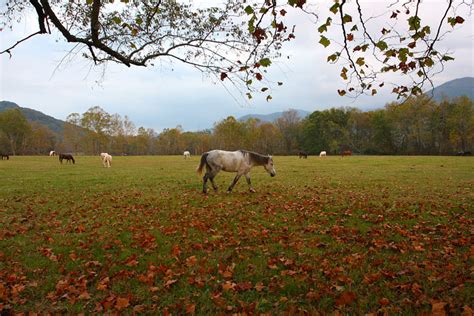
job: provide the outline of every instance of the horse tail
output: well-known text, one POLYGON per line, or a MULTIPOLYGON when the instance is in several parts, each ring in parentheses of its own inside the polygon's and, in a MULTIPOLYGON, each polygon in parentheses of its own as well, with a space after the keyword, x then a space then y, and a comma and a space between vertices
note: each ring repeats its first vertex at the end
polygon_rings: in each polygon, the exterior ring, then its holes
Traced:
POLYGON ((207 166, 207 158, 208 154, 207 152, 203 154, 202 154, 201 158, 200 163, 196 171, 199 173, 197 174, 201 174, 203 169, 206 164, 207 166))

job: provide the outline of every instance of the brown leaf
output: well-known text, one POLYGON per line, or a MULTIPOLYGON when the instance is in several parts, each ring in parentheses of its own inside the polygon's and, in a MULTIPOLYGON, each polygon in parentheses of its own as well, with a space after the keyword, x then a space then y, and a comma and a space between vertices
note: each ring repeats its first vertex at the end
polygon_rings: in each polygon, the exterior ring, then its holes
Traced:
POLYGON ((186 307, 186 313, 189 314, 193 314, 195 313, 196 305, 197 304, 188 304, 186 307))
POLYGON ((171 279, 165 282, 165 287, 168 287, 177 282, 177 279, 171 279))
POLYGON ((116 299, 115 307, 117 310, 121 310, 129 306, 129 300, 128 298, 124 298, 120 297, 116 299))
POLYGON ((196 256, 191 256, 187 258, 186 261, 186 265, 190 266, 194 266, 196 264, 197 260, 196 256))
POLYGON ((137 305, 133 307, 133 312, 136 313, 144 313, 145 309, 145 305, 137 305))
POLYGON ((432 316, 445 316, 446 314, 445 307, 446 303, 444 302, 437 302, 433 301, 432 304, 432 316))
POLYGON ((174 257, 178 257, 181 253, 181 249, 180 249, 179 245, 174 245, 172 249, 172 254, 174 257))
POLYGON ((348 291, 346 291, 342 293, 336 301, 336 305, 339 306, 348 305, 352 303, 356 300, 356 295, 354 292, 348 291))
POLYGON ((86 291, 82 292, 79 296, 79 299, 87 300, 91 298, 90 294, 86 291))

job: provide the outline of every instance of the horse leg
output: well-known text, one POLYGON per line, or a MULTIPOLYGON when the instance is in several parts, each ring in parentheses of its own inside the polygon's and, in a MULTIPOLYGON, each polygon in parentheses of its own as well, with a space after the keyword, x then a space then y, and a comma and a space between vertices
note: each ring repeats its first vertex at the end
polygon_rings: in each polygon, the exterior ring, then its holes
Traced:
POLYGON ((252 187, 251 182, 250 176, 248 172, 246 175, 245 173, 245 175, 247 182, 247 183, 249 187, 250 192, 254 193, 256 192, 254 188, 252 187))
POLYGON ((203 178, 203 190, 202 190, 205 195, 207 192, 207 181, 209 178, 209 176, 207 172, 206 173, 203 178))
POLYGON ((231 193, 233 188, 236 184, 240 178, 241 176, 241 174, 237 174, 233 181, 229 187, 227 191, 229 193, 231 193))
POLYGON ((213 175, 209 177, 209 181, 210 180, 214 191, 217 192, 218 192, 218 188, 214 181, 214 179, 215 175, 213 175))

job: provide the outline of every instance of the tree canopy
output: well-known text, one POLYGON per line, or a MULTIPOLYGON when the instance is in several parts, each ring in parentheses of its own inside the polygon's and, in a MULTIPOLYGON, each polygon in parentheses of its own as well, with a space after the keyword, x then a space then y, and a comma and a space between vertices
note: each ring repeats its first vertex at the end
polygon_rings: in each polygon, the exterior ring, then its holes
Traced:
MULTIPOLYGON (((18 44, 36 35, 56 32, 65 40, 75 44, 85 57, 97 64, 115 62, 130 66, 151 66, 156 62, 165 58, 188 64, 219 79, 248 90, 247 95, 250 99, 255 91, 266 93, 271 83, 266 80, 266 69, 280 56, 283 45, 297 36, 296 27, 287 21, 288 11, 293 9, 314 16, 320 36, 319 43, 331 50, 326 62, 337 63, 341 68, 341 76, 347 87, 338 90, 340 95, 376 94, 385 84, 385 77, 381 74, 395 72, 409 78, 408 83, 403 80, 394 83, 391 91, 399 96, 417 95, 435 72, 443 70, 444 63, 454 58, 438 50, 436 44, 457 25, 464 23, 464 18, 457 12, 470 11, 469 2, 448 0, 438 21, 432 25, 421 19, 422 0, 394 1, 387 3, 385 12, 377 16, 365 5, 358 0, 348 2, 344 0, 329 2, 316 6, 307 0, 224 0, 218 5, 213 2, 196 4, 191 1, 167 0, 152 1, 118 0, 6 0, 6 6, 1 10, 0 21, 4 26, 14 27, 16 22, 29 10, 37 16, 38 31, 1 50, 0 54, 11 54, 18 44), (332 29, 336 29, 334 39, 328 32, 332 29), (380 30, 376 20, 384 21, 380 30), (398 26, 391 21, 400 21, 398 26)), ((273 98, 268 94, 267 101, 273 98)))

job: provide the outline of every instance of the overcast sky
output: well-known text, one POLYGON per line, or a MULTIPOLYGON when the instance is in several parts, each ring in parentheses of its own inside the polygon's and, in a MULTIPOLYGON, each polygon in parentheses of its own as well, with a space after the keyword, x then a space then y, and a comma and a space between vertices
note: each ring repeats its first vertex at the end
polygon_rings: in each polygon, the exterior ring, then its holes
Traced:
MULTIPOLYGON (((108 112, 128 116, 136 125, 154 129, 159 132, 164 128, 180 125, 186 130, 198 130, 212 127, 213 123, 230 115, 238 117, 250 113, 265 114, 295 108, 310 111, 342 106, 350 106, 366 109, 380 107, 396 98, 386 90, 373 97, 360 97, 356 100, 338 96, 337 90, 345 87, 339 76, 340 67, 325 63, 329 51, 318 44, 319 36, 309 16, 291 14, 290 19, 297 21, 296 40, 284 47, 283 56, 290 55, 290 59, 283 58, 272 66, 270 78, 275 81, 284 81, 284 86, 274 88, 271 102, 265 102, 265 94, 257 96, 249 103, 243 102, 244 98, 234 92, 230 93, 223 87, 220 81, 205 77, 193 68, 177 63, 145 68, 129 68, 119 65, 109 64, 103 77, 101 68, 90 68, 90 63, 79 57, 60 63, 72 46, 55 35, 36 36, 15 48, 11 59, 6 54, 0 55, 0 100, 13 101, 21 106, 35 109, 57 118, 64 119, 72 112, 82 113, 92 106, 100 106, 108 112)), ((449 50, 456 59, 448 64, 444 72, 433 78, 435 86, 460 77, 474 77, 474 20, 464 11, 465 23, 445 39, 438 48, 442 51, 449 50)), ((0 32, 0 51, 13 44, 19 39, 37 30, 36 20, 26 18, 11 31, 6 29, 0 32)), ((433 30, 435 18, 445 9, 446 1, 436 0, 424 0, 422 21, 433 21, 433 30)), ((362 1, 368 15, 384 8, 380 1, 362 1)), ((4 5, 6 0, 0 0, 0 5, 4 5)), ((327 4, 322 6, 327 10, 327 4)))

